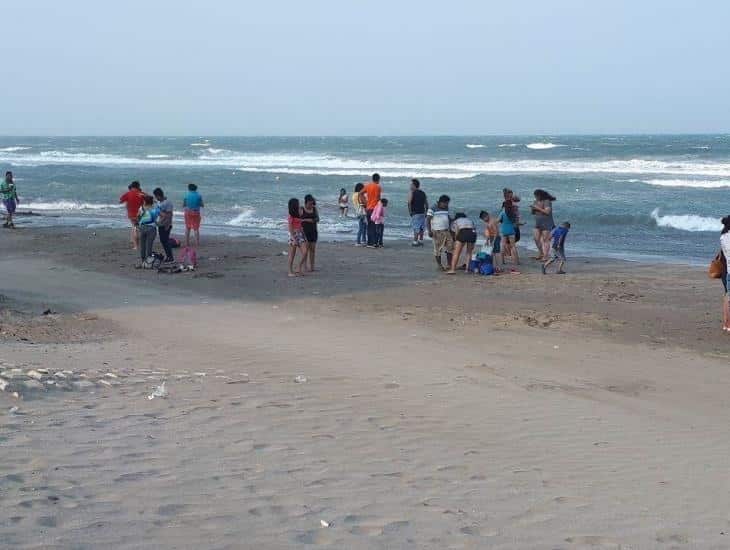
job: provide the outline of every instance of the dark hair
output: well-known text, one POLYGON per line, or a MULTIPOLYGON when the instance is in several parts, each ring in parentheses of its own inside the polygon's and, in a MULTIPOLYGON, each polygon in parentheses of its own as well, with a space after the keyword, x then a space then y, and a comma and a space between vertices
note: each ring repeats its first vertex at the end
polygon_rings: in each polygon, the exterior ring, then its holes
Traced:
POLYGON ((6 171, 5 176, 8 177, 8 176, 12 177, 13 175, 12 171, 6 171))
POLYGON ((136 188, 139 189, 141 188, 140 182, 135 180, 128 186, 128 189, 136 188))
POLYGON ((153 203, 153 197, 149 195, 145 195, 144 198, 144 205, 152 205, 153 203))
POLYGON ((724 234, 730 232, 730 216, 726 216, 722 218, 721 222, 723 225, 722 234, 724 234))
POLYGON ((420 181, 417 179, 413 178, 411 181, 411 182, 417 190, 418 189, 420 188, 420 181))
POLYGON ((571 226, 570 222, 566 222, 568 221, 564 222, 560 225, 564 226, 564 227, 569 229, 571 226))
POLYGON ((308 195, 305 195, 304 199, 305 205, 307 202, 311 202, 316 203, 316 201, 312 194, 307 194, 308 195))
POLYGON ((479 218, 483 220, 486 218, 487 219, 489 219, 489 213, 486 211, 481 211, 479 215, 479 218))
POLYGON ((537 200, 544 201, 542 200, 556 201, 557 199, 549 193, 546 191, 542 189, 537 189, 534 191, 534 195, 537 200))
POLYGON ((454 219, 458 219, 465 218, 467 217, 465 213, 463 212, 457 212, 454 217, 454 219))
POLYGON ((450 197, 447 195, 441 195, 438 200, 438 203, 446 202, 450 202, 450 197))
POLYGON ((360 192, 364 188, 364 184, 362 183, 357 183, 354 188, 354 192, 360 192))
POLYGON ((372 181, 377 183, 378 182, 380 181, 380 176, 378 173, 374 173, 372 176, 372 181))
POLYGON ((288 202, 288 207, 289 215, 294 218, 300 218, 300 206, 299 199, 295 198, 291 198, 288 202))
POLYGON ((340 193, 341 196, 347 193, 346 189, 345 188, 341 188, 340 193))
POLYGON ((386 198, 381 198, 380 203, 385 207, 387 207, 388 203, 388 199, 386 198))
POLYGON ((513 194, 513 191, 509 188, 503 188, 503 197, 505 197, 506 198, 508 194, 513 194))
POLYGON ((197 191, 197 185, 193 183, 189 183, 191 184, 188 184, 188 190, 191 191, 197 191))
POLYGON ((153 190, 153 195, 156 197, 160 198, 164 198, 164 193, 162 189, 158 187, 153 190))

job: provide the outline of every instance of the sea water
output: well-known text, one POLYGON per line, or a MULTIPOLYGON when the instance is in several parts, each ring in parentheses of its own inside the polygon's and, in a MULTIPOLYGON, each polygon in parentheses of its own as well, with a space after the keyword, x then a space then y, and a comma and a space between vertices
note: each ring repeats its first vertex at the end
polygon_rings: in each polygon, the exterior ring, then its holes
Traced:
MULTIPOLYGON (((653 136, 592 136, 386 137, 48 137, 0 137, 0 169, 13 171, 21 199, 20 210, 44 214, 19 219, 19 225, 43 226, 126 227, 126 213, 117 201, 132 180, 139 180, 147 193, 160 185, 179 208, 187 183, 196 182, 205 201, 204 232, 286 238, 287 199, 311 193, 317 198, 321 216, 320 233, 324 240, 355 240, 357 220, 340 218, 336 204, 339 190, 344 187, 350 193, 357 182, 367 181, 374 171, 382 174, 383 196, 389 199, 385 237, 407 239, 410 233, 406 202, 410 178, 418 177, 431 203, 441 194, 450 195, 452 211, 463 211, 476 220, 481 209, 496 215, 506 186, 522 197, 523 243, 530 246, 532 222, 529 207, 534 189, 543 188, 558 198, 553 205, 556 222, 571 221, 572 227, 567 246, 569 254, 684 263, 706 263, 717 250, 721 217, 730 213, 730 135, 653 136)), ((183 229, 178 208, 177 231, 183 229)))

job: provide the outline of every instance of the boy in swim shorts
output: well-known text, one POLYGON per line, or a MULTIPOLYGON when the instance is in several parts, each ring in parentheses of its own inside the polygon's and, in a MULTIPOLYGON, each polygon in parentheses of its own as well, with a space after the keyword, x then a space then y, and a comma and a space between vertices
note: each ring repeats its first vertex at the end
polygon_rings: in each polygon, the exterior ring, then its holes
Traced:
POLYGON ((188 185, 188 191, 183 200, 184 217, 186 229, 186 246, 190 246, 190 234, 192 230, 195 234, 195 246, 198 247, 200 243, 200 228, 202 217, 201 210, 204 206, 203 197, 198 193, 196 184, 192 183, 188 185))
POLYGON ((542 273, 545 274, 548 267, 556 261, 559 261, 557 274, 565 274, 564 267, 565 267, 566 259, 564 247, 567 235, 571 226, 569 222, 563 222, 551 232, 552 246, 552 251, 551 258, 542 265, 542 273))

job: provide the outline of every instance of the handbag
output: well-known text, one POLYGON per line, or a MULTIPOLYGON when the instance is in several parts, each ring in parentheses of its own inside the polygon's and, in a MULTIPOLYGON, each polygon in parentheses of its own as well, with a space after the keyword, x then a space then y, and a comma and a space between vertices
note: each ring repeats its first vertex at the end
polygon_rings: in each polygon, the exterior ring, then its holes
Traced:
POLYGON ((708 274, 709 278, 714 279, 720 279, 727 274, 727 267, 726 260, 722 251, 720 251, 711 262, 708 270, 708 274))

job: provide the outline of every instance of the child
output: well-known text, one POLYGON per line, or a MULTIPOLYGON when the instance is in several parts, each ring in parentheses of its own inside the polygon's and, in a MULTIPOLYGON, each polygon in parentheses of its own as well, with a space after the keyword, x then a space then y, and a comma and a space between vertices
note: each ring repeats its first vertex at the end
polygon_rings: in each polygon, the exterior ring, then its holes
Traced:
POLYGON ((295 198, 291 198, 288 203, 288 220, 289 244, 288 277, 294 277, 303 273, 304 267, 307 260, 307 243, 304 235, 301 217, 301 210, 299 200, 295 198), (299 266, 299 270, 295 272, 293 266, 297 249, 299 250, 302 256, 299 266))
POLYGON ((429 208, 426 215, 426 226, 429 236, 433 240, 434 254, 435 260, 439 269, 446 270, 451 264, 454 245, 453 236, 450 230, 450 226, 452 221, 449 214, 450 197, 447 195, 443 195, 438 198, 437 204, 433 208, 429 208), (447 265, 445 268, 442 263, 442 253, 446 251, 447 265))
POLYGON ((201 210, 204 206, 203 199, 197 190, 197 185, 192 183, 188 185, 188 191, 183 200, 184 217, 186 229, 186 246, 190 246, 190 235, 191 229, 195 234, 196 247, 200 246, 200 228, 202 216, 201 215, 201 210))
POLYGON ((485 244, 482 251, 491 255, 495 270, 502 264, 501 243, 501 238, 499 234, 499 229, 495 218, 491 218, 488 212, 482 211, 480 214, 480 219, 485 223, 484 230, 485 244))
POLYGON ((468 264, 471 259, 475 243, 477 239, 477 235, 474 222, 462 212, 457 212, 451 226, 451 231, 455 236, 455 246, 449 270, 446 274, 455 274, 462 250, 465 246, 466 250, 466 265, 462 266, 468 274, 468 264))
POLYGON ((319 216, 315 198, 310 193, 304 197, 304 206, 301 211, 302 230, 307 244, 307 256, 309 263, 309 272, 315 272, 315 261, 316 247, 318 239, 318 228, 319 216))
POLYGON ((345 188, 341 188, 338 200, 338 203, 340 211, 340 217, 347 217, 347 213, 349 208, 349 201, 346 189, 345 188))
POLYGON ((388 200, 386 198, 382 198, 376 206, 371 215, 371 219, 375 225, 375 248, 383 248, 383 243, 384 223, 386 212, 386 208, 388 204, 388 200))
POLYGON ((3 227, 6 228, 15 228, 13 217, 16 207, 19 202, 12 172, 7 171, 4 180, 0 186, 0 191, 6 211, 6 218, 3 227))
POLYGON ((542 265, 542 273, 545 274, 548 267, 555 261, 559 261, 557 274, 565 274, 564 267, 565 267, 566 259, 564 247, 567 235, 571 226, 569 222, 563 222, 560 226, 555 228, 551 233, 552 245, 552 255, 550 259, 542 265))
POLYGON ((157 220, 159 238, 165 253, 164 263, 170 263, 174 262, 172 247, 170 241, 170 234, 172 229, 173 217, 173 203, 165 195, 163 190, 159 187, 153 190, 153 196, 158 202, 159 216, 157 220))
POLYGON ((141 189, 141 184, 137 181, 133 181, 128 187, 128 191, 120 197, 119 202, 125 204, 127 209, 127 215, 132 227, 131 230, 131 242, 133 250, 137 250, 139 243, 139 239, 138 216, 140 208, 143 206, 145 194, 141 189))
POLYGON ((140 257, 142 262, 148 259, 153 254, 153 246, 157 233, 157 229, 156 222, 159 215, 159 209, 154 206, 154 201, 152 196, 145 195, 143 205, 140 209, 138 217, 140 245, 140 257))
MULTIPOLYGON (((500 246, 502 250, 502 254, 503 262, 506 257, 511 257, 515 265, 519 265, 519 256, 516 245, 516 223, 510 214, 513 205, 508 201, 504 201, 498 218, 500 233, 500 246)), ((511 272, 517 273, 516 269, 512 268, 511 272)))

